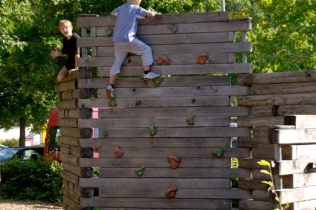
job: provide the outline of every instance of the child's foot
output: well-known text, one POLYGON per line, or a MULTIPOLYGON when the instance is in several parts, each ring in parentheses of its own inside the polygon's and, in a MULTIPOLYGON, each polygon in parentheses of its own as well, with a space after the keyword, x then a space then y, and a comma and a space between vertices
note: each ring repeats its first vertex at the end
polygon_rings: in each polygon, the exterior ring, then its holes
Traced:
POLYGON ((143 75, 145 76, 142 78, 147 79, 154 79, 159 77, 162 75, 153 72, 151 71, 148 73, 143 75))
POLYGON ((114 97, 114 89, 111 85, 110 83, 106 89, 106 97, 109 99, 113 99, 114 97))

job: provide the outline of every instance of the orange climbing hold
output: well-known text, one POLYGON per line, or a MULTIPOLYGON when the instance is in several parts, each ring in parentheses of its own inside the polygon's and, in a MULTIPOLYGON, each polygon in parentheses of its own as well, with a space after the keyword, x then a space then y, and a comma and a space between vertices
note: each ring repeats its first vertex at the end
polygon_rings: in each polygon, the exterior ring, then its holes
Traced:
POLYGON ((121 158, 123 156, 124 152, 124 151, 119 148, 118 146, 114 146, 113 151, 115 157, 117 158, 121 158))
POLYGON ((205 63, 208 59, 209 58, 207 54, 206 53, 203 53, 199 54, 199 55, 197 59, 197 62, 202 65, 205 64, 205 63))

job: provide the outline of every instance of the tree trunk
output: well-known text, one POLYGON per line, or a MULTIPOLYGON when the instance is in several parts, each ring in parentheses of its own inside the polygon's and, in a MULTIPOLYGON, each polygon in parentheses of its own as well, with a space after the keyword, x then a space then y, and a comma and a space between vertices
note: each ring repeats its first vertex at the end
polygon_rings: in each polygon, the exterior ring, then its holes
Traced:
POLYGON ((20 135, 19 142, 19 146, 25 146, 25 135, 26 123, 26 119, 24 118, 20 118, 20 135))

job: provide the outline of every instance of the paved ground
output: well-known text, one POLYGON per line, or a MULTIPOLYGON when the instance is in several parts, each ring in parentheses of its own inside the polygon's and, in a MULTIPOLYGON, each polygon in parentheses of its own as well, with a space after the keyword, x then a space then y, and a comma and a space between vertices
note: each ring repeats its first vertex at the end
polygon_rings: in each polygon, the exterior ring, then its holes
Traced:
POLYGON ((63 208, 57 205, 52 204, 39 201, 20 201, 4 200, 0 198, 0 209, 3 210, 33 210, 37 209, 46 210, 62 210, 63 208))

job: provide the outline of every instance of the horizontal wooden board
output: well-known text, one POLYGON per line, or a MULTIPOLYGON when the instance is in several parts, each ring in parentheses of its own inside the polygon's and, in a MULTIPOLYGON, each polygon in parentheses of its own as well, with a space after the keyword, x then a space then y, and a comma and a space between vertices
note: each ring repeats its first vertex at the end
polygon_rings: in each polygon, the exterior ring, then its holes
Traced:
MULTIPOLYGON (((154 62, 152 66, 159 66, 157 59, 161 56, 166 57, 169 61, 169 65, 188 65, 197 64, 197 61, 199 54, 175 54, 163 55, 157 54, 153 55, 154 62)), ((110 67, 113 65, 114 59, 113 55, 108 55, 108 57, 98 55, 98 57, 82 57, 78 59, 78 66, 83 67, 110 67)), ((224 64, 228 63, 232 64, 236 63, 236 57, 234 52, 229 52, 217 53, 207 53, 208 57, 204 64, 204 65, 209 64, 224 64)), ((140 56, 134 55, 132 56, 127 56, 123 62, 122 66, 142 66, 142 61, 140 56)))
MULTIPOLYGON (((248 73, 252 71, 252 63, 238 63, 236 64, 209 64, 201 65, 197 64, 193 65, 167 65, 155 66, 157 65, 152 66, 152 70, 163 75, 174 75, 172 76, 179 75, 204 75, 209 76, 213 74, 231 74, 244 73, 248 73)), ((120 76, 142 76, 143 72, 141 66, 122 66, 120 76)), ((109 76, 110 71, 110 67, 98 67, 98 77, 104 77, 109 76)))
POLYGON ((265 95, 245 96, 239 96, 238 98, 238 102, 240 106, 255 106, 282 105, 311 105, 316 104, 316 94, 314 93, 305 93, 303 94, 297 94, 269 95, 265 95))
MULTIPOLYGON (((164 178, 245 178, 250 176, 250 170, 245 169, 217 168, 178 168, 175 170, 171 168, 145 168, 145 171, 141 178, 151 178, 155 177, 164 178)), ((135 172, 135 168, 114 168, 110 169, 104 168, 100 168, 100 173, 99 177, 107 177, 107 178, 111 177, 122 178, 122 177, 127 178, 134 178, 138 177, 135 172)))
POLYGON ((306 145, 282 145, 282 154, 284 154, 282 158, 284 160, 291 160, 308 159, 315 159, 316 161, 316 153, 315 155, 316 148, 316 144, 310 144, 306 145))
MULTIPOLYGON (((157 127, 155 137, 172 138, 179 138, 177 137, 183 138, 187 137, 192 138, 207 137, 205 138, 214 137, 241 137, 250 136, 250 130, 247 128, 241 128, 219 127, 200 127, 176 128, 178 129, 173 128, 169 128, 157 127)), ((100 128, 99 131, 102 137, 116 137, 114 138, 123 137, 150 137, 148 128, 100 128)))
MULTIPOLYGON (((183 157, 202 158, 216 158, 212 153, 214 149, 221 149, 224 153, 222 158, 239 157, 249 157, 250 153, 250 149, 240 148, 128 148, 120 147, 124 152, 124 158, 135 158, 139 157, 148 158, 154 158, 165 157, 165 161, 168 162, 168 158, 173 155, 178 156, 181 160, 183 157)), ((98 152, 99 152, 100 157, 107 157, 109 158, 114 157, 113 150, 112 148, 99 148, 98 152)))
POLYGON ((304 201, 298 202, 294 202, 290 204, 289 210, 314 210, 316 206, 316 199, 312 199, 314 200, 304 201))
MULTIPOLYGON (((162 100, 169 97, 187 97, 206 96, 204 97, 213 96, 249 95, 249 88, 242 86, 199 86, 197 87, 169 87, 147 88, 115 88, 115 98, 125 98, 123 97, 132 98, 148 98, 153 97, 158 98, 162 98, 162 100)), ((106 89, 98 89, 98 98, 106 98, 106 89)))
MULTIPOLYGON (((125 154, 122 158, 115 158, 112 154, 112 157, 106 158, 79 158, 78 163, 80 167, 105 167, 109 169, 112 168, 128 168, 132 167, 139 168, 140 165, 143 165, 147 167, 158 168, 170 168, 169 157, 149 157, 151 158, 143 157, 132 157, 124 158, 125 154)), ((179 168, 197 168, 195 167, 204 168, 231 168, 231 162, 230 158, 215 158, 211 157, 201 158, 196 158, 188 157, 190 158, 183 157, 179 157, 180 161, 179 168)), ((126 150, 124 147, 122 150, 126 150)))
POLYGON ((150 108, 140 108, 118 107, 110 107, 106 108, 99 109, 99 118, 115 118, 138 117, 168 116, 174 117, 175 116, 189 116, 193 115, 198 116, 212 117, 217 116, 227 117, 234 116, 247 116, 249 113, 249 109, 246 107, 172 107, 150 108))
POLYGON ((237 121, 238 125, 238 126, 245 127, 262 126, 266 126, 279 125, 284 123, 284 117, 282 116, 263 117, 252 116, 247 116, 243 117, 238 117, 237 121))
MULTIPOLYGON (((284 189, 278 193, 283 198, 281 201, 282 204, 290 203, 294 202, 310 200, 314 200, 316 199, 316 195, 315 190, 316 192, 316 186, 309 186, 311 187, 306 187, 291 189, 284 189)), ((315 206, 312 207, 315 208, 315 206)))
POLYGON ((146 138, 136 138, 128 137, 126 138, 106 138, 84 139, 80 139, 78 140, 81 147, 112 147, 116 145, 121 147, 136 148, 167 148, 165 147, 172 148, 197 148, 220 147, 230 147, 230 137, 224 138, 168 138, 158 138, 154 137, 146 138))
MULTIPOLYGON (((202 33, 180 34, 177 33, 173 34, 169 34, 147 35, 138 35, 137 38, 149 45, 164 45, 185 44, 208 43, 235 42, 235 32, 219 32, 217 33, 202 33)), ((77 47, 100 47, 109 46, 114 47, 113 36, 105 36, 106 28, 101 28, 104 29, 104 33, 100 36, 95 37, 82 37, 79 39, 77 39, 77 47)), ((101 31, 97 32, 100 35, 101 31)))
POLYGON ((316 115, 286 115, 288 116, 284 116, 284 125, 295 125, 295 128, 299 129, 304 128, 316 128, 316 115))
MULTIPOLYGON (((163 24, 174 23, 172 24, 178 23, 189 22, 187 23, 203 22, 226 21, 228 21, 228 12, 209 12, 205 13, 196 13, 174 14, 168 14, 158 15, 154 17, 147 18, 139 20, 139 25, 150 25, 163 24)), ((77 27, 81 27, 102 26, 111 26, 115 25, 116 17, 110 16, 90 16, 92 15, 86 16, 87 15, 80 16, 80 14, 77 18, 77 27)))
POLYGON ((243 148, 247 148, 260 147, 264 147, 270 143, 268 138, 261 138, 245 137, 241 137, 243 138, 238 138, 238 139, 237 143, 238 147, 243 148))
POLYGON ((299 160, 287 160, 277 161, 275 169, 276 175, 286 175, 290 174, 307 173, 314 172, 316 171, 316 167, 314 165, 316 164, 316 160, 314 159, 301 159, 299 160))
POLYGON ((277 158, 275 156, 275 149, 276 151, 274 144, 269 144, 271 145, 265 145, 267 146, 263 147, 252 148, 252 157, 256 159, 273 159, 277 158))
POLYGON ((297 188, 309 186, 316 186, 316 173, 314 172, 312 173, 308 173, 294 174, 286 175, 282 176, 283 184, 283 188, 297 188))
POLYGON ((265 95, 284 94, 288 94, 307 93, 315 93, 316 91, 316 82, 303 82, 299 83, 291 83, 271 84, 255 84, 251 86, 251 94, 254 95, 265 95))
POLYGON ((239 158, 239 168, 254 169, 268 169, 268 167, 264 166, 258 164, 259 161, 263 159, 247 158, 239 158))
POLYGON ((150 209, 154 208, 157 209, 169 209, 167 208, 174 209, 204 209, 213 210, 211 209, 218 210, 218 209, 225 210, 231 210, 231 200, 226 200, 204 199, 180 199, 158 198, 101 198, 95 197, 91 198, 80 198, 80 205, 84 207, 94 206, 103 207, 123 208, 150 209))
MULTIPOLYGON (((206 107, 219 106, 229 106, 229 96, 211 96, 207 97, 203 96, 197 96, 195 97, 180 97, 158 98, 116 98, 117 106, 122 107, 180 107, 185 107, 189 106, 196 107, 202 106, 206 107)), ((109 99, 78 99, 78 103, 76 105, 74 104, 71 106, 84 107, 104 107, 109 106, 109 99)))
POLYGON ((79 183, 81 187, 95 187, 118 188, 129 188, 130 190, 133 188, 138 188, 141 186, 145 186, 155 188, 167 188, 171 186, 176 186, 180 188, 191 189, 197 189, 195 188, 204 189, 221 189, 219 188, 227 189, 231 189, 231 180, 226 178, 227 179, 194 179, 172 178, 141 178, 143 179, 135 178, 128 178, 130 179, 122 178, 79 178, 79 183))
MULTIPOLYGON (((208 198, 209 199, 224 199, 228 197, 234 199, 247 199, 251 198, 251 194, 249 191, 238 189, 183 189, 179 187, 174 198, 177 199, 185 198, 190 199, 195 198, 204 199, 208 198)), ((162 198, 166 197, 166 190, 169 188, 140 188, 142 187, 129 189, 130 188, 99 188, 100 193, 99 197, 112 198, 136 198, 134 197, 141 198, 162 198)))
POLYGON ((269 127, 259 126, 261 127, 253 127, 252 130, 252 136, 255 138, 269 138, 269 127))
POLYGON ((270 139, 271 143, 278 144, 299 144, 316 143, 316 129, 296 129, 292 127, 294 126, 287 126, 290 128, 286 129, 286 127, 280 129, 276 128, 271 128, 270 131, 270 139))
MULTIPOLYGON (((236 43, 220 43, 188 44, 166 45, 151 45, 153 55, 165 55, 168 57, 169 54, 179 54, 183 55, 188 54, 195 54, 194 58, 197 58, 200 53, 219 53, 242 52, 251 52, 252 50, 252 44, 247 42, 240 42, 236 43)), ((112 47, 97 47, 97 57, 109 57, 114 55, 114 48, 112 47)), ((171 62, 169 66, 173 66, 171 62)))
POLYGON ((280 207, 275 203, 276 204, 269 202, 261 201, 257 201, 249 199, 244 199, 239 202, 239 209, 242 210, 269 210, 274 209, 280 207))
POLYGON ((259 116, 257 117, 264 116, 276 116, 295 115, 307 115, 305 114, 314 115, 316 114, 316 105, 281 105, 275 106, 271 105, 269 106, 255 106, 251 107, 251 116, 259 116))
MULTIPOLYGON (((126 127, 128 128, 145 127, 147 128, 150 124, 154 124, 158 127, 192 127, 185 121, 191 116, 183 117, 160 116, 144 117, 140 116, 137 118, 111 118, 89 119, 78 119, 78 127, 93 127, 98 128, 102 127, 113 128, 111 127, 122 128, 126 127)), ((229 117, 214 117, 194 116, 194 126, 206 127, 214 127, 229 126, 229 117)))
POLYGON ((244 179, 238 179, 238 188, 248 190, 258 190, 267 191, 268 189, 268 185, 261 182, 263 181, 259 180, 255 180, 248 178, 244 179))

